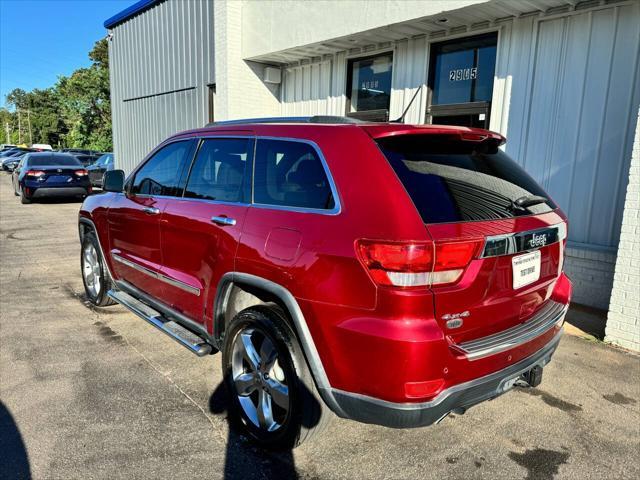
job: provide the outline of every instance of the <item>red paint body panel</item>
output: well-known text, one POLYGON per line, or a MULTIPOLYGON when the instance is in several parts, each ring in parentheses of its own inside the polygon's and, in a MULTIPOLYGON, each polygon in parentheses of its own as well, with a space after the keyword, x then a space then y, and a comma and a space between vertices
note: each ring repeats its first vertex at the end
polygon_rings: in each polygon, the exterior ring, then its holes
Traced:
POLYGON ((212 316, 214 299, 219 279, 227 272, 235 270, 235 257, 247 209, 247 206, 218 204, 186 199, 173 200, 164 211, 160 224, 160 232, 163 261, 162 274, 200 290, 200 296, 169 284, 165 286, 165 303, 194 320, 203 324, 209 332, 213 332, 212 316), (211 218, 215 216, 226 216, 236 220, 236 226, 222 226, 212 223, 211 218))
POLYGON ((526 321, 549 298, 565 304, 570 300, 571 284, 562 273, 562 242, 542 247, 541 275, 538 281, 514 292, 511 285, 511 255, 472 260, 454 285, 404 289, 376 285, 354 252, 357 239, 402 242, 439 242, 469 239, 534 230, 567 221, 561 211, 504 220, 425 225, 407 193, 372 137, 434 133, 473 134, 505 141, 500 135, 482 130, 457 127, 382 125, 257 124, 246 127, 215 127, 180 133, 176 138, 235 135, 292 138, 313 142, 323 154, 338 192, 340 211, 336 214, 295 211, 254 204, 232 205, 214 201, 196 201, 180 198, 137 198, 122 194, 106 194, 87 198, 80 213, 94 222, 110 268, 116 279, 125 279, 214 332, 212 313, 219 280, 226 272, 242 272, 261 277, 288 289, 299 304, 332 388, 397 402, 419 402, 433 398, 414 398, 406 395, 405 383, 444 380, 443 389, 505 368, 537 352, 556 335, 558 327, 517 348, 471 362, 450 345, 489 335, 526 321), (200 296, 146 276, 109 258, 113 252, 200 291, 200 296), (448 330, 441 316, 467 310, 469 314, 460 329, 448 330), (236 225, 222 227, 211 222, 212 215, 236 218, 236 225), (140 209, 151 205, 161 209, 162 215, 146 216, 140 209))
MULTIPOLYGON (((436 315, 443 329, 447 329, 441 317, 445 314, 467 311, 471 314, 466 318, 462 327, 449 331, 452 340, 458 343, 493 334, 511 327, 530 317, 551 295, 560 271, 562 254, 559 250, 565 246, 561 243, 556 243, 541 248, 541 271, 539 281, 514 291, 512 287, 512 258, 516 255, 509 255, 473 260, 457 283, 451 286, 433 287, 436 294, 436 315)), ((559 224, 565 220, 560 214, 553 212, 546 214, 503 220, 428 225, 428 230, 435 241, 444 241, 474 239, 482 239, 491 236, 534 230, 559 224)))

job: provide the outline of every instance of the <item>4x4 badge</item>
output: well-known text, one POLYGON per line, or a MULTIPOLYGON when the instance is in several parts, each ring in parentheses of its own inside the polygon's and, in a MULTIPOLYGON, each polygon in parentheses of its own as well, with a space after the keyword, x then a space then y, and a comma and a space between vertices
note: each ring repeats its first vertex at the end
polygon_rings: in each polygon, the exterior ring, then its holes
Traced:
POLYGON ((446 314, 442 316, 442 320, 446 321, 446 325, 448 329, 453 329, 458 328, 463 325, 463 319, 470 316, 470 311, 463 311, 465 312, 450 314, 446 314))

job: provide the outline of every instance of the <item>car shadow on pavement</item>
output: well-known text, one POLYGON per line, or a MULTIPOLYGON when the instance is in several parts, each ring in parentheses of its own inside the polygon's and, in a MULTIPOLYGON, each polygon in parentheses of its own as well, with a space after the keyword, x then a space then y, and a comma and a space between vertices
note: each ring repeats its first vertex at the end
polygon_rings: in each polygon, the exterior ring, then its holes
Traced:
MULTIPOLYGON (((298 479, 293 454, 291 450, 275 452, 265 450, 252 444, 250 440, 237 432, 227 414, 225 418, 228 423, 228 437, 226 445, 226 451, 224 473, 224 480, 249 479, 261 479, 265 478, 283 480, 298 479)), ((209 402, 209 408, 212 414, 222 415, 228 412, 230 401, 229 393, 224 382, 221 382, 211 396, 209 402)))
POLYGON ((0 478, 4 479, 27 480, 31 479, 31 474, 28 456, 22 436, 11 414, 4 403, 0 402, 0 478))

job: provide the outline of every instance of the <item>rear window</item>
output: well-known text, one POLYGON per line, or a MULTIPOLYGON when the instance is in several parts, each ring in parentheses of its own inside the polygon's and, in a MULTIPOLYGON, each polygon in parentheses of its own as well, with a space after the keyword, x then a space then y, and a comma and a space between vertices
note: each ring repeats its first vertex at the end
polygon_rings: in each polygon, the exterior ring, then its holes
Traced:
POLYGON ((53 155, 43 155, 31 156, 28 161, 29 166, 39 166, 43 167, 48 166, 83 166, 77 159, 70 155, 53 155))
POLYGON ((479 142, 461 141, 456 137, 433 135, 407 135, 378 139, 378 144, 410 196, 425 223, 442 223, 510 218, 517 216, 546 213, 557 207, 538 184, 517 164, 498 148, 495 142, 479 142))

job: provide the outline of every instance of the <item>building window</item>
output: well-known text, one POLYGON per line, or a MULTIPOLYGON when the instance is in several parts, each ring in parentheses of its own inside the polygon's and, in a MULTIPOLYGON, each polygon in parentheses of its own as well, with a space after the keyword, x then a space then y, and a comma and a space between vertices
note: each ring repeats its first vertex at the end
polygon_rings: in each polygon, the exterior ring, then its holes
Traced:
POLYGON ((430 91, 427 114, 427 122, 437 124, 452 124, 484 128, 488 128, 494 78, 497 43, 497 32, 485 35, 477 36, 434 44, 431 47, 429 86, 430 91))
POLYGON ((392 80, 393 56, 392 52, 384 54, 349 60, 348 65, 347 92, 347 115, 369 121, 388 121, 392 80))

